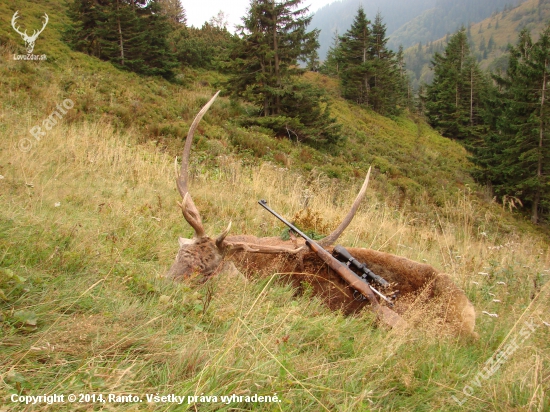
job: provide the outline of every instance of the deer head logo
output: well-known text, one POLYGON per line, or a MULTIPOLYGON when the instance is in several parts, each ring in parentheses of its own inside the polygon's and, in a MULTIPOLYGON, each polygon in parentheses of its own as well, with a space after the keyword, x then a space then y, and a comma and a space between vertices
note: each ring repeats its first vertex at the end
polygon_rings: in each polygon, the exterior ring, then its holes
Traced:
POLYGON ((22 37, 25 42, 26 48, 28 54, 32 54, 35 45, 35 41, 45 28, 49 20, 48 14, 44 13, 44 20, 42 28, 39 30, 33 30, 33 33, 30 37, 27 33, 26 30, 22 33, 16 24, 17 17, 19 19, 18 11, 16 11, 13 16, 11 22, 13 29, 22 37))

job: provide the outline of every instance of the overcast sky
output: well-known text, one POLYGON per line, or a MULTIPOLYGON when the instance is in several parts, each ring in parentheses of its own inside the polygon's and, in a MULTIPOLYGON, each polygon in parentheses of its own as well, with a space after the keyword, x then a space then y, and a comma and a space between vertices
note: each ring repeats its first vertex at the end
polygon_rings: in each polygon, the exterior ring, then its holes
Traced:
MULTIPOLYGON (((221 10, 225 13, 230 24, 228 28, 230 31, 234 31, 234 25, 241 24, 241 19, 246 13, 250 0, 180 0, 186 12, 187 22, 188 26, 202 27, 203 23, 209 20, 221 10)), ((309 11, 312 13, 327 4, 334 2, 339 0, 304 0, 303 6, 310 6, 309 11)))

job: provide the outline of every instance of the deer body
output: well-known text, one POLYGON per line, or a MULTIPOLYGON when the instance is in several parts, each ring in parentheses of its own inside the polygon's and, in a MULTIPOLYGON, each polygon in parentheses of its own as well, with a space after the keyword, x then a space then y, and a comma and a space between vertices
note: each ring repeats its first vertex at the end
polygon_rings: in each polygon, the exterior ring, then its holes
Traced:
MULTIPOLYGON (((259 237, 248 235, 228 236, 230 225, 216 240, 206 236, 199 213, 187 189, 187 167, 192 137, 198 123, 215 98, 217 94, 205 106, 197 116, 190 129, 185 146, 181 168, 177 180, 177 187, 183 199, 181 206, 185 219, 195 230, 195 237, 191 239, 179 238, 180 249, 173 264, 165 276, 175 280, 181 280, 198 273, 206 278, 216 275, 222 268, 224 262, 231 261, 244 274, 277 274, 286 278, 300 289, 305 281, 312 286, 313 293, 323 299, 330 308, 349 314, 357 312, 368 305, 368 301, 355 299, 354 292, 339 276, 314 253, 309 250, 302 238, 284 241, 276 237, 259 237)), ((461 334, 476 336, 475 329, 475 310, 463 291, 457 287, 447 274, 440 273, 430 265, 419 263, 399 256, 364 248, 347 248, 350 254, 393 285, 400 292, 394 310, 399 314, 405 314, 412 307, 428 303, 436 308, 438 319, 452 325, 453 329, 461 334)), ((338 228, 318 243, 332 253, 332 245, 350 222, 366 191, 369 174, 348 214, 338 228)))

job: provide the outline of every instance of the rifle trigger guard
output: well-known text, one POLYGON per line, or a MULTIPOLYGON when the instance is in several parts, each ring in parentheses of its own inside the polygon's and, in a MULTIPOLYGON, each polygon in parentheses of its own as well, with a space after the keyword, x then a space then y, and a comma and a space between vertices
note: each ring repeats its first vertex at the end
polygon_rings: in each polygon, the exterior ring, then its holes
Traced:
POLYGON ((353 291, 353 296, 354 300, 358 301, 358 302, 366 300, 365 296, 364 296, 359 292, 356 290, 353 291))

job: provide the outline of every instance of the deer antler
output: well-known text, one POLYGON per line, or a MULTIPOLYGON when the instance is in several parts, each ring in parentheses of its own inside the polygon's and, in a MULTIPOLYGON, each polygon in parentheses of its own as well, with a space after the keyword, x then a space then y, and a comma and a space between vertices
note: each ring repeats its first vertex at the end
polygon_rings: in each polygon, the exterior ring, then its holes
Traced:
MULTIPOLYGON (((348 213, 338 227, 334 231, 324 238, 319 241, 318 244, 325 248, 335 243, 339 237, 348 226, 352 220, 361 202, 365 195, 368 184, 370 178, 371 168, 369 167, 365 180, 361 188, 348 213)), ((233 249, 242 249, 249 252, 260 253, 270 253, 274 254, 281 253, 296 254, 306 249, 306 246, 297 247, 293 249, 282 246, 271 246, 259 244, 254 242, 232 241, 226 241, 226 245, 233 249)))
POLYGON ((25 32, 21 32, 16 25, 16 21, 20 16, 18 15, 18 11, 16 11, 12 17, 11 23, 14 30, 24 38, 29 36, 26 33, 26 29, 25 32))
MULTIPOLYGON (((176 179, 176 182, 178 190, 183 199, 182 203, 180 204, 185 220, 191 225, 195 231, 195 237, 200 238, 205 237, 205 232, 200 214, 191 197, 188 191, 188 168, 190 152, 193 139, 194 133, 200 121, 217 97, 220 92, 219 90, 202 109, 197 115, 191 125, 187 135, 182 158, 182 162, 179 174, 176 179)), ((221 238, 220 245, 223 240, 223 238, 221 238)))
POLYGON ((48 14, 44 13, 44 17, 45 19, 43 23, 43 27, 39 30, 33 30, 33 34, 31 36, 27 35, 27 31, 21 32, 18 26, 16 26, 16 21, 19 17, 17 10, 12 17, 11 23, 13 28, 17 33, 21 35, 26 44, 28 53, 31 54, 34 48, 35 42, 37 38, 42 32, 45 28, 49 20, 48 14))
POLYGON ((326 247, 334 244, 339 237, 347 227, 352 220, 361 202, 365 195, 368 184, 370 177, 371 167, 369 167, 365 180, 350 210, 346 216, 337 228, 330 234, 322 239, 318 242, 322 247, 326 247))
POLYGON ((37 40, 36 39, 42 32, 45 28, 48 23, 49 19, 48 15, 45 12, 44 14, 45 20, 43 24, 43 26, 39 31, 33 30, 33 34, 30 38, 33 40, 37 40))
MULTIPOLYGON (((220 92, 219 90, 202 109, 197 115, 190 127, 186 140, 182 157, 181 167, 176 179, 177 187, 179 192, 183 199, 180 205, 185 219, 192 226, 195 231, 195 237, 200 238, 205 237, 205 232, 200 214, 192 199, 191 195, 188 191, 188 169, 190 152, 195 131, 200 121, 218 96, 220 92)), ((333 232, 318 242, 321 246, 326 247, 332 245, 339 237, 348 226, 352 220, 361 202, 365 195, 370 176, 371 168, 369 168, 364 182, 350 210, 341 223, 333 232)), ((279 252, 296 253, 297 249, 279 248, 271 248, 259 247, 255 244, 250 248, 256 250, 261 253, 275 253, 279 252)), ((231 224, 228 227, 217 239, 216 243, 220 248, 229 231, 231 224)), ((245 242, 226 242, 229 246, 245 248, 245 242)), ((176 171, 177 169, 177 158, 176 160, 176 171)))

